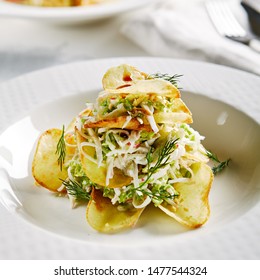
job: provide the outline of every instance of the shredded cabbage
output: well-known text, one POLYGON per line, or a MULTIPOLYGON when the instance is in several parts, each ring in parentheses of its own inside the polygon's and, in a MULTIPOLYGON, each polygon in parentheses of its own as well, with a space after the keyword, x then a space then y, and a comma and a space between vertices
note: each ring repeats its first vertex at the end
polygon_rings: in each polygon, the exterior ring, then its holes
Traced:
MULTIPOLYGON (((107 167, 106 180, 106 185, 108 185, 110 180, 114 175, 114 167, 122 170, 124 174, 133 178, 131 183, 127 186, 113 189, 103 188, 104 196, 110 197, 112 203, 121 205, 130 203, 133 207, 138 208, 143 207, 152 202, 157 206, 164 201, 174 206, 175 203, 173 199, 167 199, 167 194, 172 195, 178 195, 174 188, 175 183, 188 181, 193 175, 193 171, 190 167, 195 162, 203 159, 206 160, 205 151, 200 141, 205 138, 187 124, 175 124, 170 127, 166 125, 160 128, 160 131, 157 127, 152 132, 121 129, 99 128, 89 128, 84 131, 85 138, 85 142, 81 143, 80 148, 84 154, 84 146, 94 147, 96 152, 95 157, 91 157, 85 153, 84 155, 93 162, 107 167), (146 183, 149 169, 155 166, 158 155, 161 148, 160 140, 163 135, 167 135, 167 139, 176 139, 176 146, 168 158, 169 164, 157 170, 151 175, 146 183), (153 161, 148 163, 147 154, 152 151, 153 161), (161 199, 163 193, 165 199, 161 199)), ((144 105, 144 109, 150 112, 152 117, 153 110, 147 105, 144 105)), ((127 121, 131 119, 130 115, 127 121)))

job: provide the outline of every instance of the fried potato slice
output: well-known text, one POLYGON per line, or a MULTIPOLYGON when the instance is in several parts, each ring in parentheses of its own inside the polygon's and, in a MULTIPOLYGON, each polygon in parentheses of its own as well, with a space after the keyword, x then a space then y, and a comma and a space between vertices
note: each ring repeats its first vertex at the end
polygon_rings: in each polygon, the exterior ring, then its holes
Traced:
POLYGON ((178 205, 175 209, 175 207, 165 203, 158 206, 160 209, 180 223, 187 226, 191 228, 196 228, 201 226, 207 221, 210 214, 210 210, 209 206, 208 197, 211 186, 213 179, 213 174, 211 168, 207 164, 203 163, 196 163, 192 165, 192 169, 194 173, 194 177, 190 182, 180 183, 176 183, 174 186, 175 190, 179 193, 178 205))
POLYGON ((131 85, 120 88, 114 89, 106 89, 106 91, 101 93, 100 96, 103 97, 107 95, 114 94, 128 94, 126 95, 133 94, 145 95, 148 94, 155 94, 163 96, 166 96, 174 98, 180 98, 180 91, 172 84, 168 81, 160 79, 151 79, 147 80, 141 80, 131 85))
POLYGON ((115 67, 112 67, 109 69, 107 71, 104 75, 102 81, 103 86, 104 90, 116 89, 131 85, 137 82, 137 81, 146 79, 147 75, 146 73, 141 72, 134 67, 127 64, 123 64, 115 67))
POLYGON ((148 123, 144 123, 142 124, 136 119, 138 118, 132 118, 128 123, 127 120, 127 116, 122 116, 118 117, 110 119, 105 119, 94 122, 85 123, 83 128, 107 127, 105 128, 121 128, 133 130, 144 130, 149 132, 153 130, 152 129, 151 127, 148 123))
POLYGON ((100 232, 105 233, 113 233, 117 232, 131 228, 135 226, 141 214, 144 209, 134 209, 122 211, 118 210, 117 206, 112 204, 110 199, 103 196, 102 192, 99 190, 93 189, 92 194, 91 200, 88 204, 86 214, 86 218, 91 227, 100 232))
POLYGON ((57 144, 62 134, 62 130, 54 128, 55 129, 50 129, 44 132, 40 137, 38 141, 32 164, 32 173, 35 180, 39 185, 48 189, 55 192, 61 185, 61 179, 65 180, 68 176, 65 167, 61 170, 60 166, 58 162, 58 156, 56 153, 57 144))
POLYGON ((166 112, 157 112, 159 113, 154 113, 154 118, 156 123, 161 124, 165 124, 182 123, 188 123, 188 124, 193 122, 191 115, 188 114, 183 112, 166 112))
MULTIPOLYGON (((79 148, 80 154, 80 158, 82 165, 84 171, 88 178, 94 183, 104 187, 106 186, 106 181, 107 167, 103 166, 98 167, 98 164, 92 161, 87 157, 84 155, 87 155, 92 158, 94 158, 96 152, 94 147, 84 146, 80 149, 80 144, 85 141, 84 140, 84 139, 76 129, 76 136, 79 148)), ((114 168, 114 175, 109 181, 109 183, 107 187, 114 188, 119 188, 127 185, 131 183, 132 179, 133 178, 126 175, 120 170, 116 168, 114 168)))
POLYGON ((175 123, 191 123, 193 122, 192 115, 190 111, 186 105, 182 100, 181 98, 175 98, 172 103, 171 112, 155 112, 154 114, 154 118, 157 124, 158 123, 164 123, 168 124, 175 123))
POLYGON ((172 101, 171 111, 174 112, 182 112, 186 113, 190 115, 192 115, 191 112, 187 106, 181 98, 177 98, 172 101))

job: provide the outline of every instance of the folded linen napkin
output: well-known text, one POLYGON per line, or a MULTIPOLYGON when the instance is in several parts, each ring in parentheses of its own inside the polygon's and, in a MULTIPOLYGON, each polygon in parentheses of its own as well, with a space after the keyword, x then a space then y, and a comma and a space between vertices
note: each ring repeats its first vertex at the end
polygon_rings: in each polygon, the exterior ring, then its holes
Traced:
MULTIPOLYGON (((172 0, 162 4, 157 5, 130 18, 122 27, 121 32, 131 40, 147 51, 150 55, 157 56, 165 56, 169 57, 190 59, 206 61, 229 66, 241 69, 260 75, 260 54, 252 50, 248 47, 242 44, 220 36, 213 26, 205 8, 203 1, 194 2, 192 5, 184 5, 180 6, 176 5, 176 0, 172 0)), ((237 8, 242 9, 238 2, 236 2, 237 8)))

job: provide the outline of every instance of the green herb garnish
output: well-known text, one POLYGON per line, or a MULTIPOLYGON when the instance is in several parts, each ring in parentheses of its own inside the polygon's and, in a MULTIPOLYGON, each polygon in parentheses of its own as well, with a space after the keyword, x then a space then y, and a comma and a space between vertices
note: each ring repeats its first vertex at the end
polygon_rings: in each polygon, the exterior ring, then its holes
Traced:
POLYGON ((60 165, 60 169, 62 170, 64 162, 65 162, 66 152, 66 147, 64 135, 65 131, 65 129, 64 124, 62 128, 62 133, 60 138, 57 144, 56 151, 55 153, 58 154, 58 164, 60 165))
MULTIPOLYGON (((150 183, 149 181, 154 173, 155 173, 161 168, 165 167, 169 163, 170 155, 174 150, 176 146, 178 139, 172 140, 166 142, 159 152, 154 152, 152 148, 149 151, 146 156, 148 169, 147 171, 147 175, 143 182, 141 182, 139 186, 135 188, 133 184, 128 185, 126 190, 119 195, 119 204, 126 203, 132 200, 134 195, 136 195, 142 200, 144 196, 150 197, 157 206, 164 201, 168 199, 172 199, 180 195, 176 192, 171 194, 167 189, 173 186, 166 183, 162 185, 151 184, 150 188, 143 188, 145 185, 150 183), (155 157, 155 153, 157 156, 156 164, 152 167, 150 167, 155 157)), ((103 196, 108 197, 112 199, 115 194, 114 190, 109 188, 104 188, 103 196)))
POLYGON ((166 142, 160 151, 156 164, 152 167, 150 167, 150 166, 152 162, 153 158, 152 159, 151 148, 149 151, 146 156, 146 157, 148 164, 147 163, 148 169, 148 175, 145 181, 140 186, 144 185, 157 170, 166 166, 169 162, 170 156, 175 149, 176 144, 178 140, 179 139, 174 139, 176 140, 170 140, 166 142))
POLYGON ((145 190, 143 190, 143 193, 148 196, 152 199, 155 205, 156 206, 160 204, 164 201, 168 199, 174 199, 174 198, 179 196, 179 194, 177 193, 170 194, 167 190, 167 188, 163 189, 162 189, 157 192, 149 192, 145 190))
POLYGON ((91 198, 89 193, 82 188, 81 184, 74 180, 62 180, 63 185, 65 186, 68 193, 68 194, 73 196, 74 198, 75 196, 76 201, 89 201, 90 199, 91 198))
POLYGON ((172 75, 167 74, 155 73, 157 74, 153 74, 148 77, 148 78, 152 78, 153 79, 158 78, 168 81, 173 84, 173 85, 179 89, 181 89, 178 86, 179 78, 183 76, 183 75, 176 74, 172 75))
POLYGON ((124 107, 127 111, 131 111, 133 108, 133 106, 130 100, 126 98, 126 100, 125 98, 123 102, 124 104, 123 103, 124 107))
POLYGON ((217 156, 217 155, 211 152, 212 151, 207 151, 207 154, 208 158, 217 163, 219 164, 213 167, 212 168, 213 174, 215 175, 219 173, 225 169, 228 165, 231 159, 230 158, 224 161, 220 161, 217 156))
POLYGON ((172 194, 168 193, 165 189, 163 191, 155 193, 150 192, 142 188, 145 184, 149 183, 149 181, 153 174, 157 172, 157 170, 162 168, 166 166, 169 162, 170 156, 171 154, 175 149, 178 139, 174 139, 176 140, 170 140, 166 142, 160 151, 156 164, 152 167, 151 166, 153 159, 152 153, 152 149, 150 149, 146 156, 148 169, 148 174, 145 180, 140 184, 138 188, 134 189, 134 190, 142 192, 144 195, 148 195, 149 196, 153 199, 154 198, 157 200, 162 200, 175 198, 176 194, 172 194))

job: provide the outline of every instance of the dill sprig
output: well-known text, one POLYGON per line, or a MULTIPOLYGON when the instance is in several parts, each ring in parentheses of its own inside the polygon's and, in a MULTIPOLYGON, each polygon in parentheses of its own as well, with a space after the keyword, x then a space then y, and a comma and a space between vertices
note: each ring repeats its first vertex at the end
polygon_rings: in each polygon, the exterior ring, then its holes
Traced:
POLYGON ((68 194, 73 196, 74 198, 75 196, 76 201, 89 201, 90 199, 90 194, 82 188, 81 184, 74 180, 63 180, 61 179, 64 186, 65 186, 68 193, 68 194))
POLYGON ((66 147, 64 135, 65 131, 65 129, 64 124, 62 128, 62 133, 60 138, 57 144, 56 151, 55 153, 58 154, 58 163, 60 167, 60 170, 62 170, 64 162, 65 162, 66 152, 66 147))
POLYGON ((228 165, 231 159, 230 158, 224 161, 220 161, 217 156, 217 155, 211 152, 212 151, 207 151, 207 154, 208 158, 217 163, 219 164, 217 165, 212 167, 213 174, 215 175, 223 171, 228 165))
POLYGON ((152 74, 148 77, 151 78, 158 78, 168 81, 173 84, 173 85, 179 89, 180 89, 178 85, 179 79, 179 78, 183 76, 183 75, 176 74, 172 75, 167 74, 155 73, 157 74, 152 74))
POLYGON ((153 174, 156 173, 157 170, 162 168, 166 166, 169 162, 170 156, 171 154, 174 150, 178 139, 174 139, 176 140, 170 140, 166 142, 160 151, 156 164, 152 167, 151 166, 152 160, 153 160, 151 152, 151 148, 149 151, 146 156, 146 157, 148 164, 147 163, 148 169, 148 176, 147 176, 145 181, 140 184, 139 187, 140 188, 147 183, 153 174))
POLYGON ((150 149, 146 156, 147 161, 148 173, 147 177, 146 178, 138 187, 133 190, 138 191, 139 191, 146 195, 150 196, 153 200, 153 198, 161 200, 170 199, 174 198, 177 194, 171 194, 166 191, 168 190, 163 190, 162 192, 158 193, 155 194, 144 189, 141 188, 148 183, 153 174, 157 172, 157 170, 162 168, 166 166, 169 162, 170 156, 175 149, 178 139, 173 139, 166 142, 160 151, 158 158, 155 165, 151 168, 151 164, 153 160, 152 153, 152 149, 150 149))

